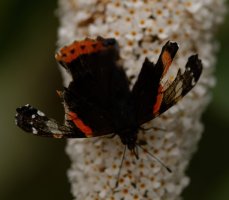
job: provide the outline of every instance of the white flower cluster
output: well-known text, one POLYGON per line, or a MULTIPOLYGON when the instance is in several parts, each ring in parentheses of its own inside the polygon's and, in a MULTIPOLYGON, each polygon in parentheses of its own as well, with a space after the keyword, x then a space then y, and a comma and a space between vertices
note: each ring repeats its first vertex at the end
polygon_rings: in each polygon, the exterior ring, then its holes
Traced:
POLYGON ((99 35, 106 37, 114 37, 119 41, 121 61, 129 78, 134 82, 146 56, 152 61, 156 62, 163 45, 168 40, 176 41, 180 47, 169 76, 173 77, 176 73, 178 68, 184 67, 190 55, 198 53, 204 66, 204 70, 198 85, 180 102, 164 114, 145 125, 148 129, 139 133, 139 138, 147 141, 146 149, 151 153, 162 160, 167 166, 171 167, 173 172, 169 173, 157 162, 151 158, 146 152, 139 150, 140 159, 136 160, 130 152, 126 154, 119 181, 119 186, 115 188, 119 168, 124 147, 118 137, 111 138, 75 140, 69 140, 67 150, 72 162, 71 168, 68 173, 75 199, 100 200, 136 200, 140 199, 147 200, 178 200, 182 191, 189 183, 189 179, 185 174, 185 170, 201 136, 203 126, 200 121, 201 114, 209 101, 209 87, 214 86, 214 78, 212 74, 214 69, 215 55, 217 48, 217 44, 213 37, 218 25, 222 22, 225 11, 225 0, 175 0, 169 1, 161 0, 64 0, 59 0, 59 15, 61 23, 59 30, 59 46, 65 45, 75 40, 81 40, 88 36, 94 38, 99 35), (152 130, 151 126, 160 128, 152 130))

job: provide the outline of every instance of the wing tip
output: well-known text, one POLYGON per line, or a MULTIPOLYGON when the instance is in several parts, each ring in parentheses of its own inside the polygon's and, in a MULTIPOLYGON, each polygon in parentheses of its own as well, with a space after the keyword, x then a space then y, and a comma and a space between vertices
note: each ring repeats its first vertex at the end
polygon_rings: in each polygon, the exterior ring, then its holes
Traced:
POLYGON ((192 87, 194 87, 198 81, 201 75, 203 67, 201 59, 199 59, 198 54, 193 54, 195 55, 191 55, 188 59, 187 63, 185 67, 185 74, 190 74, 188 75, 192 77, 191 82, 192 87))
POLYGON ((178 46, 177 42, 175 42, 168 40, 170 41, 167 41, 165 45, 163 47, 163 51, 168 51, 170 54, 172 58, 174 58, 176 53, 177 53, 177 52, 179 48, 179 44, 178 46))
POLYGON ((186 65, 186 68, 191 68, 193 72, 200 75, 202 71, 203 67, 203 65, 201 59, 200 60, 198 54, 193 54, 195 55, 191 55, 188 59, 188 61, 186 65))
POLYGON ((16 107, 16 112, 17 112, 15 116, 15 124, 23 130, 27 132, 34 132, 33 130, 29 119, 32 118, 30 119, 34 118, 32 117, 34 112, 33 107, 28 104, 25 105, 17 108, 16 107))
POLYGON ((34 133, 32 134, 36 134, 38 133, 38 129, 36 127, 36 123, 38 123, 38 121, 43 122, 45 122, 47 119, 46 115, 44 113, 28 104, 25 105, 17 108, 16 108, 15 123, 18 127, 27 132, 34 133))

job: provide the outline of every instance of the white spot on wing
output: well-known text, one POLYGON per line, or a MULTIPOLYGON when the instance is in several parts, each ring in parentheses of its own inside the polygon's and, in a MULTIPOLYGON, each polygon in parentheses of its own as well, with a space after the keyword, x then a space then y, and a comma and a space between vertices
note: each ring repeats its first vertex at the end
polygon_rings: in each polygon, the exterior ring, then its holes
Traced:
POLYGON ((191 84, 193 87, 196 83, 195 78, 192 78, 191 84))
POLYGON ((33 120, 36 116, 34 113, 32 116, 32 118, 33 120))
POLYGON ((32 128, 32 132, 33 134, 37 134, 38 133, 37 128, 36 130, 33 126, 32 128))
POLYGON ((46 115, 45 114, 39 110, 38 109, 37 114, 42 117, 46 115))
POLYGON ((50 132, 56 134, 62 134, 62 133, 59 129, 58 125, 54 122, 50 120, 46 122, 46 126, 48 127, 50 132))

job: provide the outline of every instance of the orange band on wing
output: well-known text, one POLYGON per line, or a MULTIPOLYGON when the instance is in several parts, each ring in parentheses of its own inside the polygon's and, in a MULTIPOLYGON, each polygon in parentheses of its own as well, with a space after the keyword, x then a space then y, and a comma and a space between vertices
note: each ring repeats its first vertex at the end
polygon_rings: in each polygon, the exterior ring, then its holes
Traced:
POLYGON ((73 112, 70 112, 66 115, 68 115, 68 119, 72 121, 73 121, 73 122, 76 126, 78 128, 84 133, 86 137, 92 137, 93 135, 92 129, 88 126, 85 124, 84 123, 77 115, 77 114, 73 112))
POLYGON ((162 58, 162 62, 164 67, 164 69, 162 77, 166 74, 172 62, 172 59, 170 53, 167 51, 165 51, 162 53, 162 57, 160 58, 162 58))
POLYGON ((156 100, 156 102, 153 107, 153 114, 158 112, 161 106, 161 105, 163 98, 163 92, 162 94, 163 87, 160 85, 158 89, 158 94, 156 100))
POLYGON ((57 53, 56 53, 55 57, 57 61, 62 62, 69 63, 78 58, 79 56, 87 54, 95 53, 104 49, 103 43, 100 41, 98 41, 90 39, 87 39, 83 41, 76 41, 71 44, 60 49, 61 50, 57 53))

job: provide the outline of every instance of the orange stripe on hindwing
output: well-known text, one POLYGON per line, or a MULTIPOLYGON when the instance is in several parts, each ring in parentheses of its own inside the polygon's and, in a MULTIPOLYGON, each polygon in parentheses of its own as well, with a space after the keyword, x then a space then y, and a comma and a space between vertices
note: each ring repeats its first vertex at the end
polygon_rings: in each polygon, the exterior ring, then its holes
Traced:
POLYGON ((73 112, 69 112, 68 114, 67 112, 68 118, 68 120, 74 121, 73 122, 76 126, 78 128, 84 133, 86 137, 91 137, 93 136, 92 132, 93 133, 91 128, 84 123, 78 116, 77 114, 73 112))
POLYGON ((163 98, 163 93, 162 92, 163 88, 160 84, 159 86, 158 90, 158 94, 156 98, 156 101, 153 107, 153 114, 157 113, 160 109, 163 98))
POLYGON ((163 77, 167 72, 172 62, 172 58, 169 52, 167 50, 162 53, 162 57, 161 57, 164 69, 162 76, 163 77))

